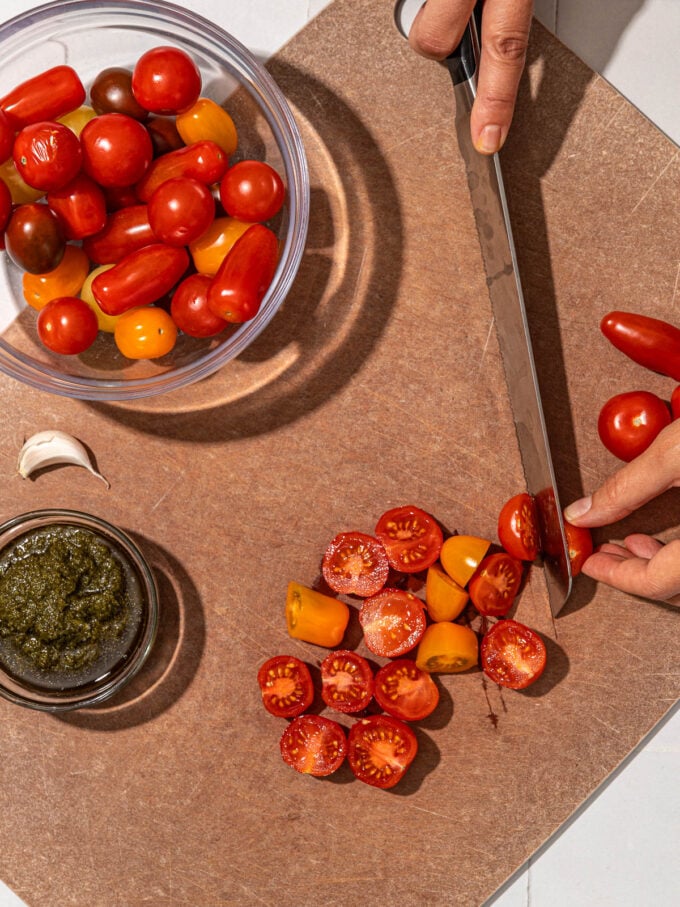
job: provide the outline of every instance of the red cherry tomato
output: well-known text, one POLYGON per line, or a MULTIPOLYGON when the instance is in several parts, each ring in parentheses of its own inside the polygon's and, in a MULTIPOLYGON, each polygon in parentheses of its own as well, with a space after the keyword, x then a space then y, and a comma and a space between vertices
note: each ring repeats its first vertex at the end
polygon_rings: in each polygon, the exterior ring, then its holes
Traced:
POLYGON ((178 48, 170 46, 158 46, 147 51, 138 59, 132 74, 132 91, 138 103, 149 112, 164 115, 177 114, 191 107, 199 97, 202 85, 202 80, 200 71, 190 55, 178 48))
POLYGON ((95 78, 90 87, 90 102, 97 114, 110 113, 121 113, 143 122, 149 117, 148 111, 139 104, 133 94, 131 85, 132 79, 132 71, 126 68, 114 66, 102 70, 95 78))
POLYGON ((314 695, 312 679, 307 665, 295 656, 279 655, 267 660, 258 671, 257 679, 265 709, 276 717, 290 718, 301 714, 311 705, 314 695))
POLYGON ((616 395, 608 400, 601 409, 598 420, 598 433, 603 444, 613 455, 626 462, 630 461, 647 449, 664 427, 671 423, 671 416, 667 403, 653 393, 646 391, 633 391, 616 395))
POLYGON ((373 696, 373 673, 367 660, 360 655, 349 650, 336 650, 328 655, 322 662, 320 667, 323 699, 327 706, 343 713, 353 713, 366 709, 373 696))
POLYGON ((148 305, 156 301, 173 289, 184 274, 189 264, 189 257, 185 248, 173 247, 159 243, 155 243, 128 254, 112 268, 97 275, 92 284, 92 292, 100 308, 108 315, 119 315, 130 309, 148 305))
POLYGON ((412 659, 403 658, 393 661, 381 667, 375 675, 375 699, 383 710, 394 717, 407 721, 419 721, 430 715, 436 709, 440 697, 438 688, 430 673, 421 670, 412 659))
POLYGON ((150 137, 144 126, 134 118, 118 113, 110 113, 94 117, 84 126, 80 137, 83 155, 83 170, 102 187, 126 187, 137 183, 143 177, 153 158, 153 149, 150 137))
POLYGON ((672 416, 674 420, 680 418, 680 384, 673 391, 671 397, 671 404, 672 416))
POLYGON ((48 348, 57 353, 71 355, 81 353, 90 347, 97 337, 98 325, 96 316, 91 308, 79 297, 58 297, 49 302, 39 312, 37 318, 37 332, 42 343, 48 348))
POLYGON ((602 333, 614 346, 635 362, 653 371, 669 376, 676 381, 680 381, 680 329, 665 321, 634 313, 614 311, 604 316, 600 325, 602 333))
POLYGON ((53 120, 76 109, 84 103, 86 91, 77 73, 72 67, 65 65, 58 65, 19 84, 0 100, 0 107, 8 117, 13 128, 17 131, 27 125, 43 120, 53 120))
POLYGON ((546 647, 539 635, 528 627, 513 620, 505 620, 496 622, 483 637, 480 650, 482 670, 490 679, 501 686, 517 690, 526 688, 540 677, 546 665, 546 647))
POLYGON ((322 716, 308 714, 295 718, 284 731, 280 739, 280 749, 284 762, 299 772, 319 777, 325 777, 336 771, 345 759, 347 751, 347 739, 343 728, 336 722, 322 716))
POLYGON ((533 497, 524 491, 516 495, 506 502, 500 512, 498 524, 498 534, 501 545, 511 556, 524 561, 532 561, 536 559, 540 550, 540 540, 538 518, 536 507, 533 497))
POLYGON ((216 142, 205 140, 175 150, 154 159, 144 176, 136 186, 136 191, 140 201, 148 202, 154 191, 163 183, 172 178, 182 177, 195 179, 208 185, 218 182, 224 174, 228 165, 228 157, 216 142))
POLYGON ((211 311, 207 302, 208 291, 212 280, 208 275, 198 274, 192 274, 180 282, 172 296, 170 313, 177 326, 183 333, 193 337, 212 337, 222 332, 228 327, 235 331, 235 326, 230 325, 211 311))
POLYGON ((45 191, 49 191, 59 189, 72 180, 80 171, 82 156, 80 141, 70 128, 60 123, 48 121, 42 121, 24 127, 18 134, 14 142, 13 151, 14 162, 18 172, 27 185, 45 191))
POLYGON ((0 179, 0 234, 3 233, 7 225, 12 212, 13 206, 11 192, 4 180, 0 179))
POLYGON ((352 773, 361 781, 372 786, 384 789, 392 788, 401 780, 417 753, 418 748, 417 739, 412 729, 404 722, 391 716, 377 715, 360 719, 351 727, 348 738, 348 760, 352 773))
POLYGON ((265 162, 254 160, 243 160, 229 168, 220 183, 219 192, 221 202, 228 214, 239 219, 254 222, 264 222, 274 217, 282 207, 285 196, 285 188, 282 180, 277 171, 265 162))
POLYGON ((396 658, 408 652, 418 645, 425 631, 426 625, 425 609, 421 600, 411 593, 401 590, 388 588, 364 600, 360 608, 359 619, 364 635, 365 644, 371 652, 381 657, 396 658))
POLYGON ((14 143, 15 135, 15 131, 9 117, 4 110, 0 109, 0 163, 4 163, 11 155, 14 143))
POLYGON ((89 177, 85 173, 80 173, 63 187, 49 192, 47 196, 47 204, 57 216, 66 240, 79 240, 97 233, 103 229, 107 220, 106 201, 103 190, 89 177))
POLYGON ((480 614, 495 616, 505 615, 510 609, 519 590, 523 573, 523 569, 521 561, 504 552, 489 555, 483 559, 469 582, 468 589, 471 600, 480 614))
POLYGON ((109 264, 119 262, 127 255, 157 241, 149 221, 147 204, 138 204, 124 207, 111 213, 101 231, 83 241, 83 247, 91 260, 97 264, 109 264))
POLYGON ((5 247, 9 256, 18 267, 33 274, 40 274, 54 270, 63 258, 65 245, 62 231, 57 217, 47 205, 35 202, 17 206, 11 215, 5 231, 5 247))
POLYGON ((326 549, 322 562, 322 574, 329 587, 337 593, 355 595, 363 597, 374 595, 383 588, 389 573, 389 565, 385 551, 381 543, 373 537, 359 532, 342 532, 335 536, 326 549))
POLYGON ((418 507, 408 505, 387 510, 379 519, 375 529, 375 535, 383 544, 391 567, 401 572, 414 573, 425 570, 435 562, 439 556, 443 541, 442 530, 433 518, 418 507))
POLYGON ((198 239, 208 228, 215 218, 215 202, 208 185, 192 178, 178 177, 169 180, 160 185, 152 194, 148 203, 148 215, 152 230, 160 241, 172 245, 187 245, 198 239))
POLYGON ((590 529, 583 527, 579 527, 569 523, 565 519, 564 524, 572 575, 576 576, 581 572, 583 564, 592 553, 594 549, 592 537, 590 529))
POLYGON ((245 231, 234 244, 221 264, 214 278, 208 297, 208 303, 213 312, 228 322, 241 323, 252 319, 257 313, 275 274, 278 261, 278 241, 276 235, 264 225, 256 224, 245 231))

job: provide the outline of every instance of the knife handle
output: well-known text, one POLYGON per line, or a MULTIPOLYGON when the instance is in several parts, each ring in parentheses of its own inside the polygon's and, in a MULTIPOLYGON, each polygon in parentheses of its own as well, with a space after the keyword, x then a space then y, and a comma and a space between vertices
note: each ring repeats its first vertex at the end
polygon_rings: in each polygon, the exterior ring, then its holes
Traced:
POLYGON ((455 85, 470 81, 474 85, 476 81, 480 49, 481 19, 482 14, 483 0, 477 0, 470 19, 459 44, 454 50, 443 62, 449 71, 455 85))

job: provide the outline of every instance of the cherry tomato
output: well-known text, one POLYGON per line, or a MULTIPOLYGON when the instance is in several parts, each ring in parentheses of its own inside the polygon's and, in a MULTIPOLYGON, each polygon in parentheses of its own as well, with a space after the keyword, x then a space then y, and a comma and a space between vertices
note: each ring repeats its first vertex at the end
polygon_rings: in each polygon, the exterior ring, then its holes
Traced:
POLYGON ((29 186, 45 191, 49 191, 59 189, 72 180, 80 170, 82 158, 81 146, 78 137, 66 126, 58 122, 41 121, 24 127, 18 134, 14 142, 13 153, 15 164, 20 175, 29 186))
POLYGON ((414 573, 425 570, 436 561, 439 556, 443 540, 442 532, 436 521, 427 513, 415 506, 408 505, 387 510, 379 519, 375 529, 375 535, 383 544, 391 567, 401 572, 414 573))
POLYGON ((184 248, 174 247, 159 243, 154 243, 132 252, 127 255, 112 268, 100 274, 92 283, 92 292, 101 309, 109 315, 118 315, 129 309, 149 305, 171 291, 183 276, 189 264, 189 256, 184 248))
POLYGON ((85 105, 81 105, 72 111, 59 117, 57 121, 66 126, 73 131, 75 135, 79 137, 85 125, 97 115, 92 107, 85 105))
POLYGON ((672 416, 674 420, 680 418, 680 384, 673 391, 671 397, 671 404, 672 416))
POLYGON ((148 118, 149 112, 138 103, 132 91, 132 71, 124 67, 114 66, 102 70, 95 78, 90 87, 90 98, 92 106, 97 114, 110 113, 121 113, 143 122, 148 118))
POLYGON ((0 177, 7 186, 10 191, 12 201, 14 205, 24 204, 36 201, 42 198, 44 194, 41 190, 35 189, 27 185, 16 169, 13 157, 10 156, 4 163, 0 165, 0 177))
POLYGON ((207 275, 214 276, 228 253, 236 242, 252 225, 247 222, 228 217, 216 217, 214 221, 198 239, 189 245, 190 251, 194 265, 199 272, 207 275))
POLYGON ((4 180, 0 179, 0 235, 4 232, 12 212, 13 205, 11 192, 4 180))
POLYGON ((67 296, 51 300, 39 311, 37 319, 37 332, 40 340, 48 348, 57 353, 71 355, 81 353, 90 347, 97 337, 98 329, 96 316, 87 304, 77 297, 67 296))
POLYGON ((469 598, 469 593, 446 573, 439 564, 432 564, 427 571, 425 592, 427 612, 430 618, 435 622, 453 620, 462 613, 469 598))
POLYGON ((228 327, 232 330, 236 329, 214 314, 207 305, 207 295, 211 280, 209 276, 201 274, 192 274, 180 282, 172 296, 170 313, 178 328, 186 335, 199 338, 216 336, 228 327))
POLYGON ((169 180, 160 185, 152 194, 148 202, 148 215, 152 230, 160 241, 172 245, 187 245, 198 239, 212 223, 215 215, 215 201, 209 188, 203 183, 191 178, 180 177, 169 180))
POLYGON ((18 130, 29 124, 44 120, 54 120, 82 105, 86 95, 85 89, 77 73, 72 67, 65 65, 58 65, 39 74, 19 84, 0 100, 0 108, 6 113, 14 129, 18 130))
POLYGON ((510 609, 519 590, 523 573, 523 567, 521 561, 504 552, 489 555, 481 562, 470 581, 468 587, 471 601, 482 615, 504 616, 510 609))
POLYGON ((405 722, 388 715, 377 715, 360 719, 351 727, 348 738, 348 750, 347 757, 352 773, 361 781, 372 786, 385 789, 393 788, 401 779, 417 754, 418 747, 417 739, 413 731, 405 722))
POLYGON ((126 207, 134 206, 140 203, 133 185, 125 187, 102 187, 106 200, 107 212, 114 212, 126 207))
POLYGON ((424 606, 420 599, 410 592, 389 588, 364 600, 360 608, 359 619, 364 635, 365 644, 371 652, 381 657, 396 658, 410 651, 419 643, 425 631, 426 621, 424 606))
POLYGON ((329 654, 322 662, 320 667, 323 699, 327 706, 343 713, 356 713, 366 708, 373 697, 373 673, 367 660, 360 655, 349 650, 338 650, 329 654))
POLYGON ((286 621, 290 637, 330 648, 341 644, 349 620, 350 614, 349 608, 344 602, 291 580, 288 585, 285 609, 286 621))
POLYGON ((267 660, 259 669, 257 679, 265 709, 276 717, 290 718, 301 714, 311 705, 314 695, 312 679, 307 665, 295 656, 279 655, 267 660))
POLYGON ((154 359, 162 357, 171 351, 175 345, 177 337, 177 329, 171 317, 164 309, 154 306, 144 306, 126 310, 118 319, 114 328, 114 340, 120 352, 128 359, 154 359))
POLYGON ((282 207, 285 196, 285 187, 279 174, 266 162, 254 160, 243 160, 229 168, 220 183, 219 192, 221 202, 228 214, 239 219, 255 222, 264 222, 274 217, 282 207))
POLYGON ((491 545, 490 541, 476 536, 462 535, 453 535, 443 543, 440 553, 440 561, 447 574, 461 587, 465 587, 486 554, 491 545))
POLYGON ((336 771, 345 759, 347 752, 347 739, 343 728, 336 722, 323 716, 313 715, 301 715, 293 720, 284 731, 280 739, 280 747, 283 760, 298 772, 324 778, 336 771))
POLYGON ((139 104, 148 111, 163 115, 177 114, 191 107, 199 97, 202 85, 201 73, 190 55, 179 48, 171 46, 157 46, 147 51, 138 59, 132 74, 132 91, 139 104))
POLYGON ((449 621, 442 621, 428 625, 418 646, 415 660, 418 667, 427 673, 461 673, 475 666, 478 661, 478 644, 477 635, 469 627, 449 621))
POLYGON ((337 593, 355 595, 363 597, 374 595, 383 588, 389 573, 389 565, 385 551, 381 543, 373 537, 363 533, 351 531, 339 533, 332 540, 325 551, 322 562, 322 574, 329 587, 337 593))
POLYGON ((513 620, 504 619, 497 622, 484 635, 481 645, 481 665, 484 672, 490 679, 501 686, 517 690, 526 688, 540 677, 544 670, 546 662, 546 648, 544 642, 537 633, 524 625, 513 620))
POLYGON ((218 182, 227 170, 228 159, 224 152, 215 142, 205 140, 175 150, 154 159, 144 176, 136 186, 136 190, 139 200, 147 202, 155 190, 164 182, 172 178, 183 177, 195 179, 208 185, 218 182))
POLYGON ((95 117, 84 126, 80 137, 83 155, 83 170, 102 187, 126 187, 137 183, 145 174, 153 156, 153 149, 150 137, 143 124, 131 117, 120 113, 109 113, 95 117))
POLYGON ((152 116, 144 123, 151 138, 155 158, 159 157, 171 151, 177 150, 184 147, 185 143, 177 130, 176 119, 173 117, 166 117, 152 116))
POLYGON ((56 298, 66 296, 76 296, 80 292, 89 270, 89 260, 82 248, 72 245, 67 245, 63 256, 58 266, 52 271, 41 274, 32 274, 25 271, 22 277, 22 288, 24 297, 30 306, 37 310, 41 310, 47 303, 56 298))
POLYGON ((604 316, 600 325, 602 333, 614 346, 635 362, 653 371, 669 376, 676 381, 680 381, 680 329, 670 323, 644 315, 619 311, 613 311, 604 316))
POLYGON ((0 163, 6 161, 10 156, 12 152, 15 136, 15 131, 9 117, 4 110, 0 109, 0 163))
POLYGON ((232 323, 242 323, 255 317, 274 277, 278 261, 278 241, 276 235, 266 227, 260 224, 254 224, 238 239, 218 269, 208 295, 208 303, 214 313, 232 323))
POLYGON ((576 576, 581 572, 583 564, 592 553, 594 549, 591 531, 586 527, 578 527, 569 523, 565 519, 564 524, 572 576, 576 576))
POLYGON ((107 220, 106 201, 103 191, 90 177, 83 173, 79 173, 69 182, 61 188, 48 192, 47 197, 47 204, 57 216, 66 240, 79 240, 97 233, 103 229, 107 220))
POLYGON ((65 252, 65 244, 62 231, 56 216, 47 205, 39 203, 26 203, 15 208, 5 229, 5 247, 9 256, 16 265, 24 270, 34 274, 39 274, 54 270, 60 262, 65 252))
POLYGON ((84 240, 83 247, 91 260, 97 264, 117 263, 127 255, 157 241, 149 221, 147 204, 138 204, 124 207, 109 214, 108 218, 102 230, 84 240))
POLYGON ((511 556, 524 561, 532 561, 537 558, 540 550, 540 540, 538 518, 536 507, 533 497, 524 491, 516 495, 506 502, 500 512, 498 524, 498 534, 501 545, 511 556))
POLYGON ((663 428, 671 423, 671 415, 667 403, 653 393, 646 391, 633 391, 616 395, 608 400, 601 409, 598 419, 598 433, 603 444, 613 455, 626 462, 631 461, 648 448, 663 428))
POLYGON ((375 675, 375 698, 380 707, 391 716, 407 721, 419 721, 430 715, 437 707, 439 700, 439 689, 429 673, 421 670, 412 659, 398 659, 381 667, 375 675))
POLYGON ((238 139, 236 128, 230 115, 225 109, 209 98, 201 97, 187 110, 177 115, 176 120, 176 127, 184 143, 188 145, 203 140, 209 140, 214 142, 222 148, 227 157, 231 157, 237 149, 238 139))

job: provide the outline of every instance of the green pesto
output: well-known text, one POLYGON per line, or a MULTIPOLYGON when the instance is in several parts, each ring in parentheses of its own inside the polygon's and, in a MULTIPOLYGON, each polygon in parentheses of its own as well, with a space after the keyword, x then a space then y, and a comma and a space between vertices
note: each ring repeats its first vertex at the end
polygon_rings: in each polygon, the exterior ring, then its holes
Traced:
POLYGON ((123 568, 108 546, 90 531, 72 526, 58 525, 32 531, 12 545, 0 558, 0 636, 5 644, 10 643, 17 653, 41 671, 75 672, 81 670, 96 661, 104 648, 120 637, 129 621, 131 605, 123 568))

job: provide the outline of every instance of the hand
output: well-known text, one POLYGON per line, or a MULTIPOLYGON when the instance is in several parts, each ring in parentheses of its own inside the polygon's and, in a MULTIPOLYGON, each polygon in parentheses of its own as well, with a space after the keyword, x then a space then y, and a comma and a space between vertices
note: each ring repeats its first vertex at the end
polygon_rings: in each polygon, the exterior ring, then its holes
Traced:
MULTIPOLYGON (((573 503, 565 511, 565 519, 576 525, 591 527, 603 526, 621 519, 667 490, 680 486, 680 419, 663 430, 648 449, 605 481, 602 487, 589 496, 573 503)), ((626 537, 623 544, 606 543, 586 561, 582 572, 594 579, 631 594, 680 605, 680 538, 665 544, 647 535, 635 534, 626 537)))
MULTIPOLYGON (((497 152, 505 142, 513 115, 520 78, 524 68, 533 8, 533 0, 485 0, 482 18, 481 51, 476 99, 471 114, 471 133, 473 142, 478 151, 489 154, 497 152)), ((459 43, 475 5, 475 0, 427 0, 414 19, 409 35, 409 42, 413 49, 424 56, 442 60, 451 53, 459 43)))

